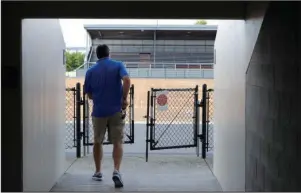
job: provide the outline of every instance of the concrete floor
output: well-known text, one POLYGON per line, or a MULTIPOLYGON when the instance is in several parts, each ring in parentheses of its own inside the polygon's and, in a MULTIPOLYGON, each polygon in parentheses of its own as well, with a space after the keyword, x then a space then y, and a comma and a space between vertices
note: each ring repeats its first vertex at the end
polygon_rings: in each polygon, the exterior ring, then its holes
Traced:
POLYGON ((220 185, 212 173, 206 162, 202 159, 193 155, 154 155, 150 156, 149 161, 145 162, 144 154, 138 155, 132 155, 128 154, 124 156, 121 173, 122 172, 124 184, 124 188, 115 190, 111 179, 112 171, 112 160, 110 155, 105 154, 103 165, 104 180, 101 182, 96 182, 91 179, 94 169, 94 163, 91 155, 76 160, 61 178, 57 184, 53 187, 52 191, 56 192, 59 191, 88 191, 107 192, 148 191, 221 191, 220 185))

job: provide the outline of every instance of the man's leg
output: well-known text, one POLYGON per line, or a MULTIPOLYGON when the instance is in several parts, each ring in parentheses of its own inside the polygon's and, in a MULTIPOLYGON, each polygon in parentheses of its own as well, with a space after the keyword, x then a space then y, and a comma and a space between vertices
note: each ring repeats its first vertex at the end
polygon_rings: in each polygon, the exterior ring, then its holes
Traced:
POLYGON ((92 178, 95 180, 100 181, 102 180, 101 166, 103 154, 103 145, 104 136, 106 131, 107 119, 105 118, 100 118, 92 117, 93 126, 94 130, 94 138, 93 155, 95 164, 95 168, 96 170, 92 178))
POLYGON ((120 167, 123 155, 123 143, 121 142, 116 142, 114 143, 113 144, 113 156, 114 166, 114 170, 119 171, 120 169, 120 167))
POLYGON ((113 180, 115 184, 115 187, 123 187, 123 184, 120 173, 119 174, 123 153, 123 145, 124 127, 125 123, 122 117, 121 113, 117 112, 114 116, 110 117, 108 121, 109 125, 110 133, 110 140, 113 144, 113 153, 112 153, 114 164, 113 180))

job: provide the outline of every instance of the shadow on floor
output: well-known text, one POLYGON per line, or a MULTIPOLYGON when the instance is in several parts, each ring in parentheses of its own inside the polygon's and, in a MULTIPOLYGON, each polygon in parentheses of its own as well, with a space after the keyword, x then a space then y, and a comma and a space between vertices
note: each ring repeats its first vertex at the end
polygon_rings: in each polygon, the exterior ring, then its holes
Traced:
POLYGON ((152 155, 147 163, 145 161, 144 155, 125 155, 123 159, 122 168, 123 180, 125 185, 123 189, 115 190, 111 177, 113 169, 113 165, 111 156, 107 155, 104 157, 102 170, 104 175, 104 180, 100 182, 93 181, 91 178, 94 171, 94 163, 91 155, 78 159, 77 159, 60 179, 58 183, 52 189, 53 192, 74 191, 95 191, 99 192, 116 191, 199 191, 221 191, 221 189, 218 182, 203 159, 192 155, 180 155, 176 156, 168 155, 152 155))

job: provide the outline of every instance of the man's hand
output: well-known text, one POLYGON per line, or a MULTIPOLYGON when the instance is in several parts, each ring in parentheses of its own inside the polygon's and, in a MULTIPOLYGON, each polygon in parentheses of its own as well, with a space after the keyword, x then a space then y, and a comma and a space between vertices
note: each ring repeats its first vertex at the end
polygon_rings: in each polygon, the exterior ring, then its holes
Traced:
POLYGON ((88 98, 91 100, 92 100, 92 94, 91 93, 87 93, 88 98))
POLYGON ((127 99, 123 99, 122 105, 122 109, 126 109, 127 108, 129 104, 127 99))

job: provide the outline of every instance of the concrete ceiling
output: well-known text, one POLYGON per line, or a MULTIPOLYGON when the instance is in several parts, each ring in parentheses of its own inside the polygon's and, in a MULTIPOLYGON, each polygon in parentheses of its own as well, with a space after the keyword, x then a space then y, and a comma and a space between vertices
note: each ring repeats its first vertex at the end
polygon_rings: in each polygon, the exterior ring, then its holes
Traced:
POLYGON ((64 18, 68 19, 72 18, 85 19, 144 19, 231 19, 245 19, 246 4, 248 4, 248 1, 144 1, 84 1, 69 1, 43 2, 33 1, 24 3, 22 2, 15 3, 6 1, 5 10, 5 14, 14 12, 23 18, 64 18))

